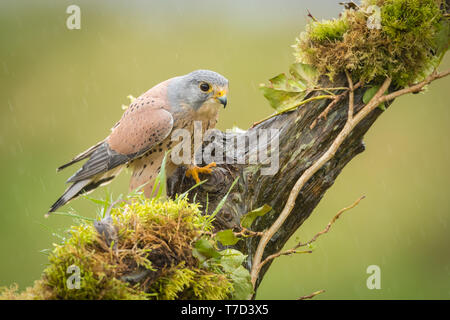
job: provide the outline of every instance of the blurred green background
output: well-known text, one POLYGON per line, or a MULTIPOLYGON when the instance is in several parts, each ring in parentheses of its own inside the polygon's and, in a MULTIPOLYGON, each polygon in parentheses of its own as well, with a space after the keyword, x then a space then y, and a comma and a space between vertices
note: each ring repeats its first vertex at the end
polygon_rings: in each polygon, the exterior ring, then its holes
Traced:
MULTIPOLYGON (((112 126, 122 115, 121 105, 128 103, 127 94, 137 96, 161 81, 200 68, 208 68, 223 74, 230 80, 229 107, 220 114, 219 129, 225 129, 236 125, 244 129, 273 111, 258 90, 259 83, 287 69, 293 61, 291 46, 304 27, 308 8, 318 19, 336 17, 341 10, 337 0, 317 1, 210 1, 1 1, 0 6, 0 102, 1 114, 0 137, 1 166, 0 201, 0 286, 18 283, 22 289, 39 278, 48 258, 40 250, 50 247, 73 221, 70 217, 54 216, 45 220, 44 213, 65 188, 64 183, 74 169, 55 174, 55 168, 106 136, 112 126), (68 30, 66 7, 75 3, 81 7, 81 30, 68 30)), ((317 240, 314 254, 278 258, 267 274, 256 297, 262 299, 294 299, 320 289, 326 290, 318 299, 367 299, 450 298, 450 234, 449 230, 450 145, 448 141, 450 135, 449 78, 434 82, 425 94, 401 97, 376 123, 365 138, 367 149, 347 166, 310 218, 286 246, 291 247, 296 239, 308 240, 325 226, 338 210, 350 204, 362 194, 368 196, 358 207, 344 214, 327 234, 317 240), (369 290, 366 286, 368 265, 378 265, 381 269, 381 290, 369 290)), ((82 198, 69 204, 81 215, 95 216, 95 205, 82 198)), ((115 195, 127 191, 128 174, 124 173, 109 187, 115 195)), ((98 190, 92 196, 103 197, 106 191, 98 190)), ((447 56, 442 67, 450 67, 450 60, 447 56)))

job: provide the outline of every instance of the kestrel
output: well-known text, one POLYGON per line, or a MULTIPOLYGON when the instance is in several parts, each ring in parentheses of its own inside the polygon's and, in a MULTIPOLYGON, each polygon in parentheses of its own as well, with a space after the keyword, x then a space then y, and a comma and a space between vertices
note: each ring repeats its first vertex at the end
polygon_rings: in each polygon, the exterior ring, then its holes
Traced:
MULTIPOLYGON (((47 215, 78 196, 92 191, 98 187, 106 184, 116 177, 124 166, 129 166, 133 171, 130 186, 131 191, 145 184, 144 189, 145 196, 150 196, 153 188, 154 181, 159 172, 165 154, 173 145, 170 135, 176 129, 187 129, 193 138, 194 121, 201 121, 203 132, 215 126, 218 116, 219 107, 227 105, 228 80, 218 73, 207 70, 198 70, 185 75, 169 79, 155 86, 134 100, 124 113, 121 119, 116 123, 108 137, 77 156, 68 163, 56 169, 59 171, 81 160, 88 158, 87 162, 74 174, 66 182, 72 184, 64 193, 51 207, 47 215)), ((186 173, 198 181, 198 173, 211 173, 211 168, 216 164, 212 163, 200 169, 191 163, 186 173)), ((177 167, 168 156, 166 167, 168 177, 177 167)))

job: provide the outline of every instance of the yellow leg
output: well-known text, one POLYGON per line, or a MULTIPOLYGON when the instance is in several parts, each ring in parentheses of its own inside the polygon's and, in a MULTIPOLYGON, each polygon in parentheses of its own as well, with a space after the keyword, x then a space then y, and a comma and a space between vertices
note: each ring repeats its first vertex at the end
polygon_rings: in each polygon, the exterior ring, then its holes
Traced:
POLYGON ((192 177, 198 184, 200 182, 199 175, 200 174, 211 174, 212 170, 211 168, 214 167, 216 167, 216 163, 214 162, 211 163, 203 167, 194 166, 190 166, 186 172, 186 176, 188 177, 192 177))

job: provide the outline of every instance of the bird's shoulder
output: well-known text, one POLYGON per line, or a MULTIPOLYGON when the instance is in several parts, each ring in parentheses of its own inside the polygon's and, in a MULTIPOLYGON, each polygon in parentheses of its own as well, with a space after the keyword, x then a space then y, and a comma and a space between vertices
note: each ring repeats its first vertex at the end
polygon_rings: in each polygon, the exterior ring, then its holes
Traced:
POLYGON ((112 150, 122 154, 139 154, 146 150, 153 145, 160 142, 169 135, 173 127, 173 117, 165 108, 147 107, 144 105, 132 112, 126 117, 122 118, 119 125, 114 128, 106 140, 112 150))
POLYGON ((158 84, 136 98, 130 105, 124 113, 123 118, 130 114, 134 112, 150 112, 161 108, 169 111, 170 107, 167 93, 167 89, 171 79, 165 81, 158 84))
POLYGON ((171 80, 171 78, 151 88, 133 100, 123 113, 119 121, 118 120, 111 129, 112 132, 130 117, 129 121, 130 120, 143 113, 147 114, 151 113, 156 110, 160 109, 164 109, 170 111, 169 101, 167 95, 167 87, 171 80))

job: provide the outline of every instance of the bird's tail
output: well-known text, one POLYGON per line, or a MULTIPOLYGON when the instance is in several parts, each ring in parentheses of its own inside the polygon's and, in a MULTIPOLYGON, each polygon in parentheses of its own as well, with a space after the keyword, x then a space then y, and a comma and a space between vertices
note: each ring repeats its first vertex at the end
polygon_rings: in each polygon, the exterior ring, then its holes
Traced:
POLYGON ((104 142, 105 141, 100 141, 100 142, 81 153, 75 157, 69 162, 57 168, 57 172, 62 170, 65 168, 70 166, 75 163, 87 158, 88 157, 96 151, 98 147, 102 145, 104 142))
POLYGON ((68 202, 84 192, 84 190, 92 181, 92 179, 85 179, 87 180, 82 180, 75 183, 68 187, 61 197, 51 206, 48 212, 45 216, 48 217, 50 213, 51 213, 55 211, 59 208, 64 205, 68 202))
POLYGON ((66 189, 62 196, 51 206, 48 212, 45 216, 48 217, 50 213, 54 212, 59 208, 78 196, 82 194, 86 194, 91 192, 98 187, 108 184, 111 180, 115 178, 114 174, 106 175, 99 178, 94 177, 76 182, 66 189))

